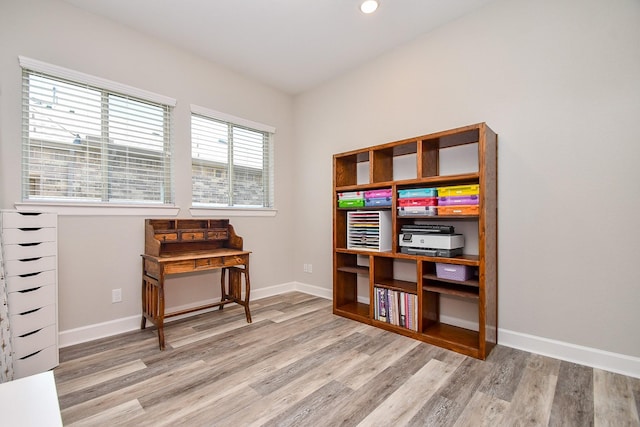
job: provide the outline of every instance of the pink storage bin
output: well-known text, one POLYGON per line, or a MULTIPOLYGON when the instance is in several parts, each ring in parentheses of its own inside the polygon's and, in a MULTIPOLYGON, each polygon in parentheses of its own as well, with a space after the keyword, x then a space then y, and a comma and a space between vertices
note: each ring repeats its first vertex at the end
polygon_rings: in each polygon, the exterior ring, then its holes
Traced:
POLYGON ((388 189, 383 189, 369 190, 364 192, 365 199, 384 198, 388 198, 390 199, 392 195, 392 192, 390 188, 388 189))

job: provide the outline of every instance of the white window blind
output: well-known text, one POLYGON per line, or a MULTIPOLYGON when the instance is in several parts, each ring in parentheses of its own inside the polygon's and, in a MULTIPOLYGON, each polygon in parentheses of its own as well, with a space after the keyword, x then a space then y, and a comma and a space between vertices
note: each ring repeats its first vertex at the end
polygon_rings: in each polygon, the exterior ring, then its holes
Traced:
POLYGON ((229 121, 233 117, 192 106, 191 125, 192 159, 192 201, 194 206, 205 207, 268 208, 274 207, 273 148, 272 140, 275 129, 266 126, 240 119, 229 121))
POLYGON ((23 165, 22 192, 24 201, 70 202, 118 204, 156 204, 169 205, 173 203, 172 162, 172 106, 108 89, 81 81, 76 81, 33 70, 23 65, 23 165))

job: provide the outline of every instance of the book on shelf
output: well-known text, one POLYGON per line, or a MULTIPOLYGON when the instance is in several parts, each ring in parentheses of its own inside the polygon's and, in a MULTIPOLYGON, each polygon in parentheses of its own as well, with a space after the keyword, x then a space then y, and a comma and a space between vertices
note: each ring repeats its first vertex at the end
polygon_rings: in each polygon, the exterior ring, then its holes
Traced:
POLYGON ((409 293, 376 286, 374 291, 374 318, 379 321, 417 331, 417 295, 409 293))

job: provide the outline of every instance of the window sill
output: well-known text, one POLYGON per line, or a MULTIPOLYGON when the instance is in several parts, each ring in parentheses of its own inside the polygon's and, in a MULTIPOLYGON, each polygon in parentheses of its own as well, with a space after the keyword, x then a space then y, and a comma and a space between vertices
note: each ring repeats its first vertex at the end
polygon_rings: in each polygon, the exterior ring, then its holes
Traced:
POLYGON ((115 205, 99 204, 101 205, 86 204, 50 203, 42 202, 20 202, 15 204, 15 208, 19 211, 28 211, 51 212, 56 213, 61 216, 165 216, 177 216, 179 212, 180 208, 176 206, 133 205, 115 205))
MULTIPOLYGON (((134 205, 80 204, 76 204, 48 202, 17 202, 14 207, 19 211, 27 211, 50 212, 56 213, 61 216, 114 216, 173 217, 179 215, 180 207, 174 206, 134 205)), ((261 209, 257 208, 230 208, 220 207, 216 208, 208 207, 191 207, 189 210, 192 217, 203 217, 207 216, 216 217, 275 217, 278 210, 265 208, 261 209)))
POLYGON ((239 208, 229 208, 221 207, 217 208, 207 207, 190 207, 190 214, 194 217, 212 216, 227 217, 272 217, 277 215, 277 209, 261 208, 247 208, 243 209, 239 208))

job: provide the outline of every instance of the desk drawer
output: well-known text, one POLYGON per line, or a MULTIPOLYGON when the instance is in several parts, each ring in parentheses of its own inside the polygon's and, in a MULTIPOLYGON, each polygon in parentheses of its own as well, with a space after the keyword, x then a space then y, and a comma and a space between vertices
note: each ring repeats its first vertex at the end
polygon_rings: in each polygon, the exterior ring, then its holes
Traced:
POLYGON ((3 244, 13 244, 34 243, 51 241, 54 242, 57 240, 57 230, 53 228, 17 229, 3 229, 3 244))
POLYGON ((229 256, 225 256, 223 262, 224 266, 245 265, 248 263, 248 257, 246 256, 235 255, 231 255, 229 256))
POLYGON ((53 240, 48 242, 27 243, 19 244, 6 244, 4 247, 4 260, 17 260, 37 257, 50 256, 55 256, 57 251, 57 244, 53 240))
POLYGON ((17 292, 12 292, 8 294, 8 304, 9 314, 12 315, 22 313, 43 307, 49 305, 56 303, 55 285, 48 285, 17 292))
POLYGON ((159 232, 154 235, 155 239, 156 239, 161 242, 174 242, 178 241, 178 236, 177 232, 159 232))
POLYGON ((13 335, 13 347, 17 358, 22 358, 50 346, 56 345, 56 325, 51 325, 25 335, 13 335))
POLYGON ((54 269, 50 270, 23 275, 7 277, 7 289, 8 293, 21 291, 49 285, 54 285, 56 282, 56 273, 54 269))
POLYGON ((218 257, 213 258, 199 259, 194 260, 194 269, 198 270, 199 269, 207 269, 218 268, 223 265, 223 259, 218 257))
POLYGON ((58 365, 58 352, 56 346, 54 345, 42 349, 39 351, 26 355, 21 358, 16 358, 14 361, 14 374, 16 379, 21 378, 52 369, 58 365))
POLYGON ((180 240, 185 241, 199 241, 204 240, 204 231, 183 231, 181 232, 180 233, 180 240))
MULTIPOLYGON (((192 272, 196 269, 195 266, 195 260, 191 259, 192 260, 186 260, 167 263, 164 266, 164 270, 165 274, 175 274, 179 273, 192 272)), ((200 269, 204 269, 204 267, 200 267, 200 269)))
POLYGON ((5 269, 7 276, 15 276, 22 275, 50 270, 55 270, 57 265, 56 258, 55 256, 47 256, 43 257, 38 257, 16 260, 7 260, 5 263, 5 269))
POLYGON ((51 304, 34 310, 19 314, 10 315, 11 329, 14 336, 20 336, 28 333, 56 323, 56 314, 55 305, 51 304))
POLYGON ((225 227, 224 229, 219 229, 209 230, 207 233, 207 238, 210 240, 224 240, 228 239, 228 231, 225 227))
MULTIPOLYGON (((243 256, 230 255, 228 256, 224 256, 178 261, 165 264, 164 269, 165 275, 189 272, 201 270, 205 270, 221 268, 226 266, 243 265, 246 263, 247 259, 243 256)), ((150 269, 148 269, 148 275, 150 269)))
POLYGON ((40 213, 32 212, 34 213, 16 212, 2 212, 2 226, 4 229, 13 228, 32 228, 53 227, 57 227, 57 218, 55 213, 40 213))

